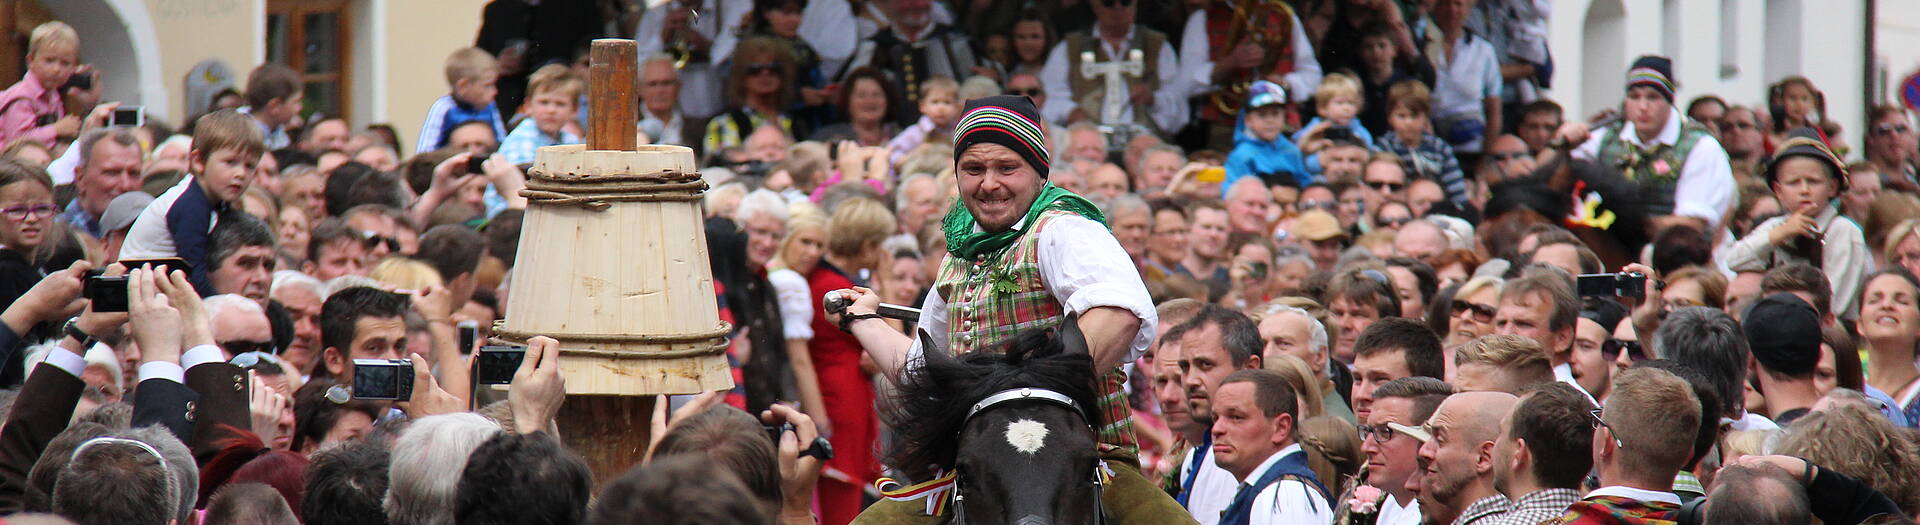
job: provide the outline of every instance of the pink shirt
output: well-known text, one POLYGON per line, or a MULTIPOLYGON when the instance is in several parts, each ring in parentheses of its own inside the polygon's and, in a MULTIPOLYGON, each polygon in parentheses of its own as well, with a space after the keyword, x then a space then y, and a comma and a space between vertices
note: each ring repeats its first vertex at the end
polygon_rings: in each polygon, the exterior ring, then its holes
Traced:
POLYGON ((50 148, 54 148, 57 137, 53 125, 37 125, 44 115, 50 115, 54 121, 66 114, 58 91, 44 88, 36 77, 29 73, 18 82, 0 93, 0 145, 19 137, 28 137, 39 141, 50 148))

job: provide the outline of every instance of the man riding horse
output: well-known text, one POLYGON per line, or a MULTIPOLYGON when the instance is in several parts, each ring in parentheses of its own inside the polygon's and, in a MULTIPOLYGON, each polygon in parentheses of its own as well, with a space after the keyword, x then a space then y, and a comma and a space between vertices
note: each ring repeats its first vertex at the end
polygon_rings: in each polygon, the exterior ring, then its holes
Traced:
MULTIPOLYGON (((1101 456, 1114 472, 1102 495, 1109 523, 1169 524, 1194 522, 1177 503, 1140 474, 1130 412, 1122 385, 1126 378, 1119 365, 1139 358, 1152 340, 1157 311, 1127 254, 1105 227, 1103 214, 1086 199, 1047 182, 1049 160, 1040 113, 1025 96, 994 96, 969 101, 953 135, 961 205, 952 206, 943 223, 949 251, 919 322, 930 348, 878 321, 879 298, 864 287, 840 291, 853 301, 838 321, 854 335, 890 380, 898 383, 923 352, 947 352, 954 355, 991 348, 1026 330, 1058 325, 1074 314, 1094 363, 1089 373, 1100 370, 1097 433, 1101 456)), ((855 523, 939 523, 949 509, 904 496, 885 498, 868 509, 855 523)))

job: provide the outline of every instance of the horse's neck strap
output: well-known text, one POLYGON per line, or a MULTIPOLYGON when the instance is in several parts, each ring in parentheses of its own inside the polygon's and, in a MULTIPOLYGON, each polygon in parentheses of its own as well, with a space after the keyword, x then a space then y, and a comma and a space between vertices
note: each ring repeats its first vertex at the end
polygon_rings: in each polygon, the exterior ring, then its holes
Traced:
POLYGON ((1078 413, 1082 409, 1074 400, 1063 394, 1051 390, 1035 388, 1016 388, 1002 391, 989 396, 981 400, 972 406, 967 415, 967 419, 988 408, 1001 403, 1014 401, 1033 400, 1046 401, 1062 405, 1078 413))

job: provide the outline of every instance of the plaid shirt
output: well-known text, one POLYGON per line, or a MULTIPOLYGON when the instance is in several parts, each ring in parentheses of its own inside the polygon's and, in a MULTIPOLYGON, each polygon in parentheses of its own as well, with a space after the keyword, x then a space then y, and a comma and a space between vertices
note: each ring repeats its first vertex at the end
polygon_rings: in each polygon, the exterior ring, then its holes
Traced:
POLYGON ((1581 493, 1575 489, 1554 488, 1538 490, 1523 496, 1503 513, 1492 515, 1478 522, 1482 525, 1533 525, 1562 516, 1566 509, 1581 499, 1581 493))
POLYGON ((1390 131, 1378 137, 1376 144, 1380 150, 1393 153, 1402 159, 1404 169, 1412 176, 1434 180, 1442 185, 1450 202, 1463 209, 1468 205, 1468 188, 1466 179, 1451 146, 1444 140, 1431 133, 1423 134, 1418 145, 1414 147, 1407 146, 1394 131, 1390 131))
MULTIPOLYGON (((1053 210, 1041 214, 1028 232, 1000 253, 986 255, 971 261, 948 256, 935 284, 938 294, 947 300, 949 348, 956 355, 996 345, 1025 330, 1055 326, 1065 319, 1065 308, 1052 295, 1042 277, 1039 261, 1039 235, 1052 219, 1073 213, 1053 210)), ((1132 419, 1124 388, 1126 374, 1117 366, 1100 380, 1099 409, 1105 424, 1097 429, 1100 443, 1138 453, 1138 443, 1133 432, 1132 419)))
POLYGON ((1511 504, 1503 494, 1496 493, 1490 496, 1482 498, 1473 502, 1455 518, 1452 525, 1481 525, 1490 523, 1496 518, 1504 514, 1511 504))

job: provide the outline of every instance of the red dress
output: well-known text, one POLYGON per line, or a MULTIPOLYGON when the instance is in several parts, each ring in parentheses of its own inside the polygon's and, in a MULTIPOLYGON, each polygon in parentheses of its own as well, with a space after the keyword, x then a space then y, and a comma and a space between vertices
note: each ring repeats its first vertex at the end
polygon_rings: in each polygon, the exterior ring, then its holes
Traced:
MULTIPOLYGON (((851 522, 862 510, 862 491, 876 477, 878 468, 874 452, 877 429, 874 389, 869 376, 861 370, 862 347, 855 338, 828 321, 822 308, 814 308, 812 327, 815 336, 809 341, 808 348, 819 383, 825 410, 830 420, 832 434, 829 438, 836 456, 827 462, 827 468, 845 474, 846 480, 839 479, 831 473, 823 475, 816 490, 822 525, 843 525, 851 522)), ((806 277, 816 306, 827 292, 851 287, 856 284, 837 268, 823 260, 806 277)))

